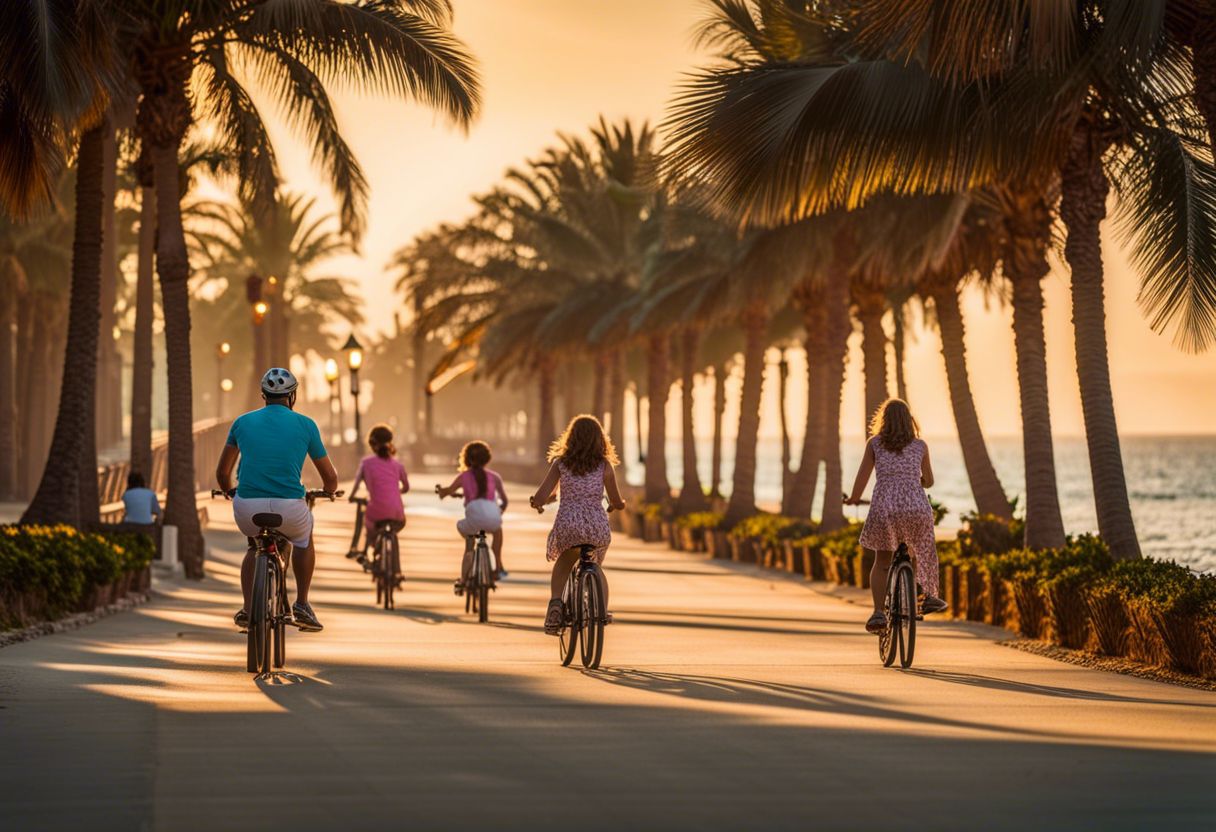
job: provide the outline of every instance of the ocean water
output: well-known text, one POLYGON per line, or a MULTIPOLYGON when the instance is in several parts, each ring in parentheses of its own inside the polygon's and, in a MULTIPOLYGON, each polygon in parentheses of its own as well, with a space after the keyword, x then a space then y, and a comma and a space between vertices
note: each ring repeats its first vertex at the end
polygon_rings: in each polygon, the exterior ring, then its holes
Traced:
MULTIPOLYGON (((1216 436, 1158 437, 1134 436, 1122 438, 1124 464, 1133 514, 1142 548, 1145 555, 1177 561, 1203 572, 1216 572, 1216 436)), ((1065 528, 1071 533, 1098 531, 1086 447, 1083 437, 1065 437, 1054 440, 1057 479, 1065 528)), ((929 437, 936 482, 930 494, 950 510, 942 526, 957 527, 960 516, 974 509, 960 448, 954 437, 929 437)), ((1017 437, 988 438, 989 451, 1006 492, 1021 499, 1024 491, 1021 439, 1017 437)), ((780 440, 762 439, 758 449, 757 499, 768 508, 780 502, 780 440)), ((846 439, 842 446, 845 491, 850 489, 864 446, 860 439, 846 439)), ((678 438, 668 442, 669 475, 674 487, 681 482, 681 450, 678 438)), ((626 475, 629 482, 641 483, 643 475, 632 440, 627 443, 626 475)), ((698 467, 703 483, 709 484, 710 441, 698 441, 698 467)), ((734 453, 728 441, 724 451, 724 489, 729 489, 734 453)), ((823 489, 822 483, 815 507, 818 514, 823 489)), ((793 456, 796 465, 800 447, 795 443, 793 456)))

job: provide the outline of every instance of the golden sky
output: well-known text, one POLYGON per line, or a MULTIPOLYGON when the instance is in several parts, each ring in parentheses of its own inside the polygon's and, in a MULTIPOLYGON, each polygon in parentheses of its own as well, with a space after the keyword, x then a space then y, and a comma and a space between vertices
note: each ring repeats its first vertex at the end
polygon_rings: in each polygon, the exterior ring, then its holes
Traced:
MULTIPOLYGON (((421 107, 336 91, 334 96, 345 133, 364 167, 372 187, 370 222, 360 258, 344 258, 325 271, 357 278, 365 296, 369 331, 388 330, 399 301, 390 294, 393 278, 382 270, 391 253, 417 233, 445 220, 459 220, 471 212, 470 195, 488 189, 506 169, 550 144, 558 131, 579 133, 600 116, 659 122, 680 76, 699 61, 691 43, 691 29, 705 12, 701 0, 455 0, 455 30, 479 59, 484 83, 484 109, 467 137, 421 107)), ((1186 356, 1148 328, 1135 303, 1137 282, 1117 244, 1114 222, 1107 222, 1104 240, 1107 267, 1108 327, 1113 389, 1122 433, 1195 433, 1216 431, 1216 354, 1186 356)), ((1014 434, 1020 431, 1010 312, 972 292, 965 303, 972 382, 982 423, 990 434, 1014 434)), ((1083 433, 1074 367, 1067 271, 1057 265, 1045 282, 1047 339, 1053 426, 1058 435, 1083 433)), ((950 434, 954 429, 936 334, 919 330, 907 353, 908 395, 926 434, 950 434)), ((280 128, 275 135, 289 188, 315 193, 331 204, 308 163, 309 150, 280 128)), ((853 348, 842 423, 848 433, 861 431, 860 353, 853 348)), ((763 429, 769 435, 778 429, 770 394, 763 429)), ((790 417, 801 424, 797 407, 790 417)))

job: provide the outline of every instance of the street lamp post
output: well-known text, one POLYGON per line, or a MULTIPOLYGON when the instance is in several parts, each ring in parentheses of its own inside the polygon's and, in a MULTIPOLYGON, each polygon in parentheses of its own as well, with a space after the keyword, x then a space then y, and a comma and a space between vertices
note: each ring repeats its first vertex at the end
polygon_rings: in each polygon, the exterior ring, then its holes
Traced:
POLYGON ((354 426, 356 437, 356 444, 362 436, 361 427, 361 417, 359 405, 359 378, 358 374, 363 362, 363 347, 352 333, 342 348, 347 354, 348 366, 351 375, 350 388, 353 402, 354 418, 354 426))
POLYGON ((333 357, 325 360, 325 377, 329 385, 330 435, 332 444, 340 444, 341 421, 340 416, 341 409, 338 383, 340 374, 337 362, 333 357))
POLYGON ((216 353, 217 359, 217 373, 218 385, 220 392, 217 398, 216 412, 218 420, 223 420, 224 416, 226 394, 230 388, 225 389, 224 382, 227 381, 231 386, 231 381, 224 376, 224 366, 225 360, 231 351, 231 345, 227 340, 217 345, 216 353))

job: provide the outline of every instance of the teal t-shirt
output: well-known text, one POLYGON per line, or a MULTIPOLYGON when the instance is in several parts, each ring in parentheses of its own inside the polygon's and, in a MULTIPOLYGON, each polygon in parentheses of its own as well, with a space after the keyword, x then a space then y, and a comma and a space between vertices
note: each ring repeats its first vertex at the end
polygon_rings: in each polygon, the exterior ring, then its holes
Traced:
POLYGON ((244 414, 234 420, 227 438, 227 444, 236 447, 240 453, 237 475, 237 496, 243 498, 303 499, 306 492, 301 482, 302 467, 306 456, 316 460, 327 456, 318 428, 313 420, 282 405, 269 405, 244 414))

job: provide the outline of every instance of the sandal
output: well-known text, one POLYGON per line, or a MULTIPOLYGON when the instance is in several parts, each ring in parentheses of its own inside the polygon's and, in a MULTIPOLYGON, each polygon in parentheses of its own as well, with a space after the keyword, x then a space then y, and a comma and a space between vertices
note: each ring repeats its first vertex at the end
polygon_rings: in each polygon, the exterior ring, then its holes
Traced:
POLYGON ((888 622, 884 613, 880 612, 875 612, 867 621, 865 625, 867 632, 874 634, 879 634, 886 630, 888 626, 888 622))
POLYGON ((560 631, 564 623, 563 606, 560 600, 555 599, 550 601, 546 615, 544 626, 546 634, 553 635, 557 635, 560 631))

